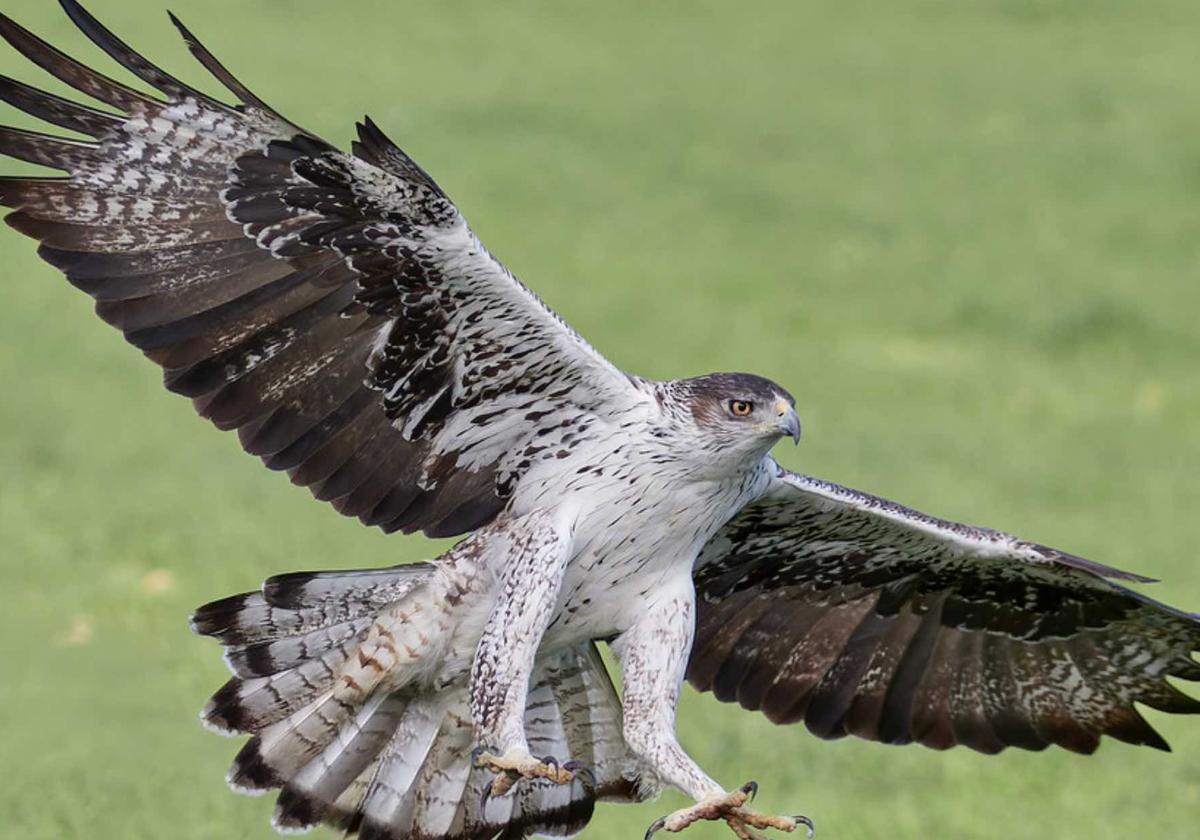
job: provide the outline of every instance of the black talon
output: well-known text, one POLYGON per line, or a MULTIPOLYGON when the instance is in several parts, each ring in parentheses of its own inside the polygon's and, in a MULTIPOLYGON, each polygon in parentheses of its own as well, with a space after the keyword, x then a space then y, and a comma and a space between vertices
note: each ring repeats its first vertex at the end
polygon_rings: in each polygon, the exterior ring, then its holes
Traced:
POLYGON ((570 760, 562 765, 562 768, 571 772, 593 790, 597 787, 597 781, 596 776, 591 767, 577 760, 570 760))
POLYGON ((478 760, 479 756, 488 751, 483 746, 479 746, 471 750, 470 759, 472 767, 478 768, 482 766, 478 760))
POLYGON ((555 777, 557 777, 560 767, 557 757, 551 755, 542 758, 541 763, 546 766, 554 768, 555 777))
POLYGON ((740 790, 747 795, 749 802, 753 802, 756 796, 758 790, 758 786, 757 782, 752 780, 743 785, 740 790))
POLYGON ((480 802, 480 811, 481 817, 486 811, 486 807, 490 799, 495 779, 491 780, 484 787, 480 802))
POLYGON ((654 834, 665 826, 666 818, 663 817, 658 819, 653 823, 650 826, 644 836, 643 840, 649 840, 654 834))
POLYGON ((815 826, 813 822, 809 817, 801 815, 796 815, 791 818, 799 825, 804 825, 806 828, 806 834, 809 839, 815 836, 815 826))

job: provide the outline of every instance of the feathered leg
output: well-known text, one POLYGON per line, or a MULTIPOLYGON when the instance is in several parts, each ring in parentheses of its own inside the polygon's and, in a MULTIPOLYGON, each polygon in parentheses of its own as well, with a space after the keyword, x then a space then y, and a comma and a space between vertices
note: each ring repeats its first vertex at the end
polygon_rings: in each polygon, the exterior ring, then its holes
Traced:
POLYGON ((700 820, 724 819, 740 840, 753 840, 760 837, 753 829, 774 828, 790 833, 800 824, 811 830, 811 823, 806 817, 779 817, 760 814, 744 807, 758 788, 753 781, 729 793, 708 776, 680 746, 675 735, 675 713, 694 630, 695 592, 689 576, 673 585, 665 586, 639 621, 616 640, 612 647, 621 660, 623 672, 624 735, 629 748, 640 759, 642 775, 650 781, 675 786, 696 800, 697 804, 656 821, 647 832, 647 838, 661 829, 675 833, 700 820))
POLYGON ((507 529, 508 550, 497 566, 498 585, 496 599, 484 627, 473 663, 470 682, 470 705, 479 746, 475 753, 475 765, 490 768, 499 775, 484 792, 484 799, 505 794, 522 778, 543 778, 562 785, 572 780, 577 767, 556 757, 536 758, 530 753, 525 730, 525 709, 531 674, 542 637, 553 615, 569 553, 573 526, 547 514, 535 513, 522 518, 519 527, 507 529))

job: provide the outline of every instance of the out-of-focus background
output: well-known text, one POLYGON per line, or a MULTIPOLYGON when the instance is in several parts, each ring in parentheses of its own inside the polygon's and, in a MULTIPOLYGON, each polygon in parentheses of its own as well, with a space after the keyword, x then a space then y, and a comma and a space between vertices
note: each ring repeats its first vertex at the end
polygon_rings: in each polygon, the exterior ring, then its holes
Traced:
MULTIPOLYGON (((807 435, 778 454, 787 465, 951 517, 988 524, 1165 580, 1147 592, 1182 606, 1200 609, 1200 49, 1200 6, 1193 1, 1043 0, 760 3, 442 3, 217 0, 174 9, 253 90, 300 123, 333 140, 349 140, 353 121, 367 111, 445 186, 491 249, 617 364, 647 376, 670 377, 723 369, 759 371, 796 394, 807 435)), ((386 537, 343 519, 258 464, 160 388, 157 370, 90 314, 90 302, 34 257, 33 243, 0 230, 0 272, 0 834, 26 839, 269 838, 269 802, 230 795, 221 777, 237 746, 200 728, 195 712, 225 677, 215 644, 187 632, 189 609, 287 570, 388 564, 432 555, 439 547, 418 537, 386 537)), ((680 714, 681 741, 726 785, 759 779, 763 809, 812 814, 824 839, 1194 837, 1200 808, 1200 721, 1148 714, 1177 749, 1169 755, 1107 741, 1095 757, 1013 751, 997 757, 815 738, 688 690, 680 714)), ((89 7, 126 39, 188 80, 204 80, 155 0, 92 0, 89 7)), ((3 9, 60 46, 120 75, 46 0, 8 0, 3 9)), ((638 807, 603 806, 585 837, 636 837, 681 795, 638 807)), ((0 72, 42 84, 47 77, 3 49, 0 72)), ((696 840, 728 836, 723 825, 692 828, 696 840)), ((30 124, 6 107, 0 122, 30 124)))

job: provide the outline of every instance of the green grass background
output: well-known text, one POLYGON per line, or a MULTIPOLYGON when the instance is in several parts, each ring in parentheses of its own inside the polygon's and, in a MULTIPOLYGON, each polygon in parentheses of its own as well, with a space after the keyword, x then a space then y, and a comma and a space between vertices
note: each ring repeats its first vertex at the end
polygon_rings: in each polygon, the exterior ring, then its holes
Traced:
MULTIPOLYGON (((1200 4, 1143 0, 706 3, 438 3, 218 0, 174 8, 258 94, 324 137, 348 141, 353 120, 368 111, 439 179, 493 250, 616 363, 646 376, 673 377, 719 369, 752 370, 784 382, 796 395, 807 436, 779 453, 786 465, 1163 578, 1155 596, 1200 608, 1200 328, 1200 4)), ((34 257, 32 243, 0 230, 0 816, 0 836, 18 838, 269 838, 269 802, 230 795, 221 777, 237 745, 201 730, 194 714, 225 676, 214 645, 187 632, 190 608, 286 570, 384 564, 430 556, 438 547, 416 537, 385 537, 337 516, 259 465, 159 388, 157 371, 90 314, 90 302, 34 257)), ((758 778, 762 808, 813 815, 822 838, 1183 838, 1195 836, 1200 807, 1200 721, 1150 716, 1177 748, 1171 756, 1110 742, 1089 759, 1054 751, 990 756, 818 739, 688 691, 679 716, 682 742, 726 785, 758 778)), ((154 0, 92 0, 91 8, 127 39, 188 79, 203 79, 154 0)), ((3 8, 46 37, 116 73, 48 1, 9 0, 3 8)), ((604 806, 584 836, 637 838, 654 817, 685 802, 674 793, 643 807, 604 806)), ((39 83, 46 77, 3 50, 0 71, 39 83)), ((697 826, 696 839, 726 837, 725 827, 697 826)))

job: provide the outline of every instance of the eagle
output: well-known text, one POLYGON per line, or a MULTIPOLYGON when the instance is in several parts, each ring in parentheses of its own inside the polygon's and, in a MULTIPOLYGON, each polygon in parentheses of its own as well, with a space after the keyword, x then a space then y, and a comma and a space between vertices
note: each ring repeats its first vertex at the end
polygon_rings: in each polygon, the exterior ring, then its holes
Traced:
POLYGON ((1127 585, 1148 579, 991 529, 955 523, 781 467, 768 452, 783 438, 800 439, 795 401, 782 386, 746 372, 657 381, 620 371, 559 318, 482 246, 443 189, 367 118, 347 153, 274 111, 237 79, 172 15, 193 56, 230 91, 231 103, 194 89, 134 51, 73 0, 60 4, 88 39, 156 93, 146 93, 92 70, 1 15, 0 34, 20 55, 96 103, 82 104, 3 77, 0 100, 73 136, 0 127, 2 153, 66 173, 59 177, 7 177, 0 184, 8 225, 40 242, 38 254, 94 299, 97 314, 165 371, 165 384, 220 429, 236 430, 243 448, 341 513, 383 530, 462 538, 438 558, 389 568, 288 573, 194 611, 192 629, 221 643, 232 677, 203 708, 203 723, 223 733, 250 735, 227 773, 230 787, 249 794, 277 790, 272 823, 285 832, 326 824, 368 840, 562 836, 582 830, 599 801, 642 801, 672 786, 696 802, 653 823, 648 832, 678 832, 701 820, 724 821, 741 840, 813 826, 807 817, 764 814, 749 807, 755 783, 726 788, 690 759, 675 736, 675 710, 683 681, 781 724, 802 723, 816 736, 998 752, 1008 747, 1094 752, 1103 736, 1166 750, 1135 704, 1176 714, 1200 709, 1167 679, 1200 680, 1200 617, 1151 600, 1127 585), (608 644, 621 664, 619 694, 597 645, 608 644))

